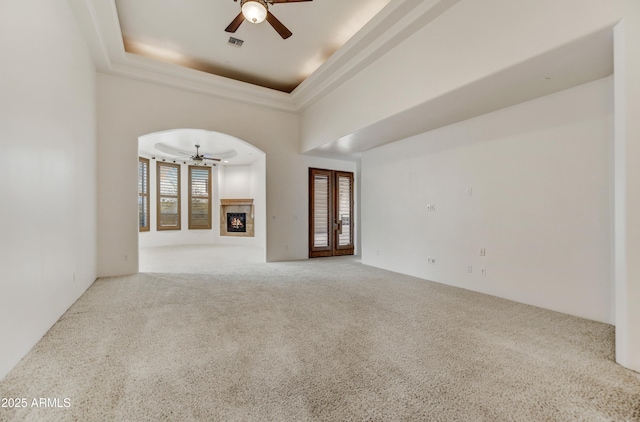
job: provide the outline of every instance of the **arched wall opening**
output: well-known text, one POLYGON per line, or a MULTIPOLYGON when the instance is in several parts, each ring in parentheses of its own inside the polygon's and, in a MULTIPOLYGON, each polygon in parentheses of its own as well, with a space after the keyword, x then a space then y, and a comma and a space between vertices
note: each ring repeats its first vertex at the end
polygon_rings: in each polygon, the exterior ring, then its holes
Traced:
MULTIPOLYGON (((201 247, 189 250, 195 259, 226 260, 229 256, 244 257, 250 261, 266 262, 266 153, 241 139, 220 132, 197 129, 175 129, 146 134, 138 138, 138 157, 148 160, 148 189, 147 230, 139 230, 138 241, 141 271, 155 269, 152 257, 161 256, 169 252, 179 254, 179 247, 201 247), (180 177, 179 228, 163 229, 159 225, 158 163, 169 163, 179 170, 180 177), (211 189, 207 199, 211 204, 209 217, 211 222, 209 228, 191 228, 189 222, 189 192, 191 188, 189 172, 193 169, 210 169, 211 179, 211 189), (226 232, 226 209, 223 204, 240 200, 246 200, 252 203, 246 222, 251 221, 250 230, 242 232, 226 232), (192 159, 198 154, 205 158, 202 162, 192 159)), ((144 202, 143 196, 139 195, 139 226, 144 224, 145 207, 141 206, 144 202)), ((187 264, 182 258, 181 265, 187 264)))
MULTIPOLYGON (((113 75, 98 73, 99 118, 98 133, 98 179, 96 192, 98 203, 98 276, 102 277, 133 274, 139 271, 139 239, 137 213, 138 138, 146 134, 179 128, 198 128, 229 134, 260 149, 265 155, 266 211, 266 262, 308 259, 308 167, 355 171, 357 163, 299 154, 299 117, 295 113, 243 103, 210 95, 206 95, 113 75)), ((259 216, 262 211, 255 206, 259 216)))

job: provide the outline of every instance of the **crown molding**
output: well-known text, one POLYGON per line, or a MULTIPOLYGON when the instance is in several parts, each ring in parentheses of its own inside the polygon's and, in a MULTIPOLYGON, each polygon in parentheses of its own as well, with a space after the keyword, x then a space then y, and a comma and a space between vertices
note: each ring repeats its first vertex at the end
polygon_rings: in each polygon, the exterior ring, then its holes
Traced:
POLYGON ((174 88, 182 89, 197 93, 269 108, 289 112, 296 112, 297 109, 291 99, 289 94, 210 74, 168 63, 159 62, 152 59, 124 52, 125 60, 118 62, 112 62, 107 73, 142 81, 150 82, 174 88))
POLYGON ((289 94, 210 74, 168 63, 165 63, 148 58, 125 52, 116 9, 114 1, 80 0, 68 0, 69 5, 84 36, 98 71, 109 74, 186 90, 193 92, 294 113, 296 108, 289 94))
POLYGON ((340 49, 329 58, 322 66, 295 89, 291 94, 298 110, 303 110, 338 87, 423 27, 424 27, 461 0, 393 0, 340 49))

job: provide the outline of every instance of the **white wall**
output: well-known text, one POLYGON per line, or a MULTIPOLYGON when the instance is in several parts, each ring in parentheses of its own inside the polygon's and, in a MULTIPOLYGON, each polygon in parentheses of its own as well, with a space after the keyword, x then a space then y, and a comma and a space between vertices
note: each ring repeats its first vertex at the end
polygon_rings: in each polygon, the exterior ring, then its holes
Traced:
POLYGON ((251 198, 251 180, 250 165, 244 165, 242 166, 229 166, 221 168, 221 174, 220 197, 226 199, 230 199, 251 198))
POLYGON ((0 2, 0 140, 4 162, 0 169, 0 219, 5 222, 0 244, 0 380, 19 361, 96 278, 96 112, 95 71, 91 58, 66 2, 43 0, 28 1, 8 0, 0 2))
POLYGON ((597 0, 538 0, 534 1, 488 0, 479 1, 465 0, 458 3, 352 78, 304 110, 301 116, 301 151, 305 152, 416 106, 447 95, 482 79, 605 28, 611 28, 620 17, 613 9, 613 2, 597 0))
POLYGON ((266 153, 266 219, 267 261, 307 259, 308 220, 307 175, 309 166, 355 171, 354 163, 303 156, 299 154, 298 115, 148 83, 99 73, 98 78, 98 224, 98 271, 100 276, 136 273, 138 268, 137 187, 137 138, 142 135, 159 131, 184 127, 209 130, 225 133, 252 144, 266 153), (247 125, 246 116, 251 116, 252 122, 247 125))
POLYGON ((616 5, 624 19, 615 29, 615 141, 615 249, 616 311, 616 361, 624 366, 640 372, 640 291, 640 122, 637 117, 640 113, 640 3, 636 0, 617 0, 616 5))
POLYGON ((612 137, 612 77, 591 83, 420 135, 366 152, 362 159, 362 225, 363 263, 603 322, 613 322, 611 269, 610 144, 612 137), (435 212, 427 212, 427 205, 435 205, 435 212), (480 248, 486 248, 486 257, 479 256, 480 248), (427 264, 427 257, 435 258, 436 264, 427 264), (482 268, 486 269, 486 277, 479 274, 482 268))
POLYGON ((265 208, 266 200, 264 188, 265 186, 265 161, 264 158, 249 165, 226 166, 220 167, 220 199, 254 199, 254 237, 219 236, 220 207, 218 206, 218 216, 216 222, 216 232, 218 235, 218 243, 228 245, 242 245, 264 247, 266 232, 266 219, 265 208))
POLYGON ((250 165, 249 187, 249 198, 254 198, 254 228, 255 244, 259 245, 265 245, 264 258, 266 261, 266 243, 267 227, 266 206, 267 202, 266 193, 266 158, 264 156, 250 165))

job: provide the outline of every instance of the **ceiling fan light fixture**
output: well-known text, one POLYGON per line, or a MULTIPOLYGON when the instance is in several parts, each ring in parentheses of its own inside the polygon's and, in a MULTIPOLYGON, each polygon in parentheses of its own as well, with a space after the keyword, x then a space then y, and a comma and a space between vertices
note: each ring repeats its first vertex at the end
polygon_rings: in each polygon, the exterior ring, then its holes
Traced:
POLYGON ((243 0, 241 8, 243 15, 247 21, 257 24, 262 22, 266 19, 268 9, 267 4, 265 0, 243 0))

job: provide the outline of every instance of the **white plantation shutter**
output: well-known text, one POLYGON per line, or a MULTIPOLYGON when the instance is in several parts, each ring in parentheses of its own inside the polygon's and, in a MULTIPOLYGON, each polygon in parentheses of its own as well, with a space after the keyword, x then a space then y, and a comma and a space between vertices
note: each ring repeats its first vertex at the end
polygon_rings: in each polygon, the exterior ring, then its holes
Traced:
POLYGON ((328 247, 330 244, 330 210, 329 212, 330 201, 329 176, 322 174, 315 174, 313 179, 314 187, 313 192, 314 210, 313 221, 314 232, 313 245, 317 248, 328 247))
POLYGON ((352 177, 345 177, 338 174, 337 179, 338 190, 337 217, 342 223, 342 230, 338 237, 338 245, 342 246, 352 245, 351 233, 352 231, 350 227, 352 210, 352 177))
POLYGON ((139 220, 139 231, 149 231, 150 227, 149 216, 149 160, 144 158, 139 157, 138 174, 138 186, 139 196, 138 200, 139 220))
POLYGON ((189 166, 189 229, 211 229, 211 167, 189 166))
POLYGON ((180 230, 180 166, 176 164, 157 162, 157 184, 158 188, 157 209, 158 219, 157 217, 157 230, 180 230))

